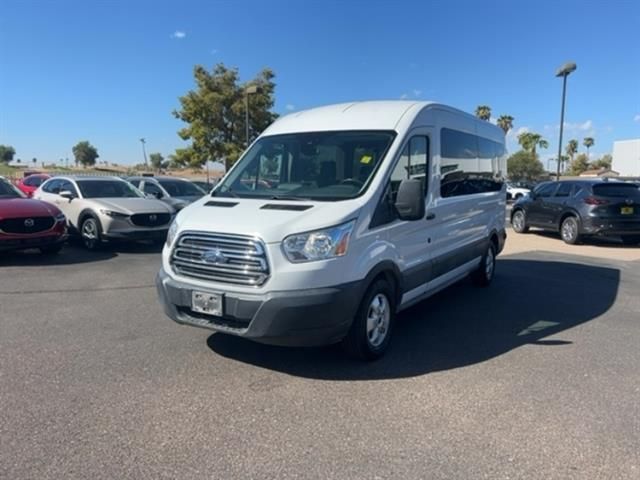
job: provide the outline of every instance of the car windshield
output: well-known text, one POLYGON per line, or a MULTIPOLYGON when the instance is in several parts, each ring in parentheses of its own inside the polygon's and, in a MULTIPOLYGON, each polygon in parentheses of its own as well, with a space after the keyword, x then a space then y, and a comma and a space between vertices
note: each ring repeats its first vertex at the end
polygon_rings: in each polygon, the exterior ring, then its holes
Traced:
POLYGON ((327 132, 298 133, 263 137, 254 144, 228 176, 217 187, 211 195, 256 198, 333 201, 353 198, 365 191, 395 136, 395 132, 381 131, 333 131, 327 132))
POLYGON ((158 180, 158 182, 162 187, 169 195, 173 197, 188 196, 203 196, 206 192, 196 185, 188 181, 184 180, 166 180, 158 180))
POLYGON ((609 183, 607 184, 601 184, 593 186, 593 190, 594 194, 600 196, 619 197, 640 196, 640 190, 637 186, 633 184, 617 183, 609 183))
POLYGON ((24 195, 16 188, 10 183, 4 179, 0 179, 0 199, 15 198, 24 198, 24 195))
POLYGON ((77 183, 81 193, 84 198, 139 198, 144 196, 138 190, 127 182, 114 180, 79 180, 77 183))

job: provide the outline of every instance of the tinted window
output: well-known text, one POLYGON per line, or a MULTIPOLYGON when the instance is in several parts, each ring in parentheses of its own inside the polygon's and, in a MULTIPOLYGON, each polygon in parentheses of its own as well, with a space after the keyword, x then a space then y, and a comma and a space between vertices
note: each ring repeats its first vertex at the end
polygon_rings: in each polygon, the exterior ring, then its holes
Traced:
POLYGON ((534 191, 536 196, 539 197, 544 197, 542 198, 550 197, 553 193, 557 186, 555 183, 546 183, 538 186, 534 191))
POLYGON ((504 180, 501 164, 505 153, 504 146, 497 142, 471 134, 450 129, 444 128, 441 131, 441 197, 448 197, 500 191, 504 180))
POLYGON ((60 185, 62 184, 62 180, 60 179, 53 179, 48 181, 43 185, 42 190, 48 193, 52 193, 56 194, 60 192, 60 185))
POLYGON ((618 183, 609 183, 605 184, 599 184, 592 187, 595 195, 602 196, 621 197, 636 196, 640 195, 640 191, 638 187, 632 184, 618 183))
POLYGON ((205 192, 191 182, 182 180, 158 180, 159 184, 170 194, 168 195, 177 197, 181 196, 201 196, 205 194, 205 192))
POLYGON ((78 180, 77 183, 80 190, 84 198, 139 198, 140 196, 139 191, 127 182, 114 180, 78 180))
POLYGON ((76 188, 75 187, 72 182, 65 180, 61 182, 60 187, 60 191, 68 191, 72 193, 75 197, 78 197, 78 193, 76 188))
POLYGON ((3 179, 0 179, 0 198, 20 198, 24 196, 12 185, 7 181, 3 179))
POLYGON ((395 199, 395 194, 397 193, 400 183, 403 179, 416 178, 424 179, 425 189, 428 183, 425 179, 428 168, 428 138, 423 136, 415 136, 410 139, 401 154, 391 174, 390 180, 392 197, 395 199))
POLYGON ((307 132, 263 137, 256 142, 240 161, 240 163, 219 185, 212 195, 233 195, 243 197, 284 197, 307 198, 327 201, 354 198, 364 191, 384 156, 395 135, 393 132, 379 131, 330 131, 328 132, 307 132))
POLYGON ((25 179, 23 183, 28 186, 38 187, 43 183, 45 179, 41 177, 31 176, 30 176, 25 179))
POLYGON ((555 194, 556 197, 568 197, 571 195, 573 188, 573 184, 569 183, 561 183, 557 190, 555 194))
POLYGON ((146 193, 154 195, 162 194, 161 190, 158 186, 153 183, 145 181, 144 184, 143 191, 146 193))
POLYGON ((137 188, 139 188, 141 181, 142 180, 135 180, 129 180, 129 182, 137 188))

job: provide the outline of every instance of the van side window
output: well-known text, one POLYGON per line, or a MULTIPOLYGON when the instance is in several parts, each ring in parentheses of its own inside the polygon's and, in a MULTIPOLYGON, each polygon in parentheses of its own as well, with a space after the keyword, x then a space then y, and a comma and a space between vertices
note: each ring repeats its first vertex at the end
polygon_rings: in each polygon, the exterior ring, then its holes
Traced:
POLYGON ((441 164, 440 168, 441 180, 441 194, 442 198, 489 192, 501 191, 504 180, 500 165, 500 160, 505 154, 504 146, 500 143, 475 135, 443 127, 441 131, 441 164))
POLYGON ((409 141, 403 150, 391 174, 390 182, 391 188, 392 200, 394 200, 398 190, 400 183, 403 179, 416 178, 422 179, 425 186, 425 194, 427 185, 426 176, 428 160, 428 145, 429 147, 428 137, 422 136, 414 136, 409 141))
POLYGON ((397 219, 397 213, 394 204, 401 180, 412 178, 419 178, 423 180, 426 195, 428 184, 427 178, 429 151, 429 138, 425 136, 414 136, 409 141, 403 150, 391 174, 390 181, 374 213, 369 227, 372 228, 392 222, 397 219))

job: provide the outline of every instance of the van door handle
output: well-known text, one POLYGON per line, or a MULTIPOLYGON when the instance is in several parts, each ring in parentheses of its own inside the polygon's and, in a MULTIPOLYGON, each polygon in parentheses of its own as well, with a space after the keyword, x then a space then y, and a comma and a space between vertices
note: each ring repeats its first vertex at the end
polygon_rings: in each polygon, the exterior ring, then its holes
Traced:
POLYGON ((431 212, 427 214, 426 219, 427 220, 432 220, 436 218, 436 214, 431 212))

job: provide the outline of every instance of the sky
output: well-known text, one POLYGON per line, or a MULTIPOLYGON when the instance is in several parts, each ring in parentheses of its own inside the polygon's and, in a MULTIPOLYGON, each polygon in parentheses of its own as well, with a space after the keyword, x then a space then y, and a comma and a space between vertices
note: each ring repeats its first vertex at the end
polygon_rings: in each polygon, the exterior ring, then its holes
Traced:
POLYGON ((343 101, 402 98, 439 101, 472 113, 480 103, 491 106, 494 117, 508 113, 515 118, 513 130, 507 136, 509 151, 517 150, 516 135, 523 131, 536 131, 549 141, 549 149, 540 151, 544 165, 552 168, 557 149, 562 81, 554 74, 565 61, 576 61, 578 68, 568 79, 565 139, 595 137, 592 158, 611 152, 614 140, 640 138, 640 4, 637 0, 441 1, 376 0, 164 1, 110 0, 57 1, 3 0, 0 4, 0 144, 13 145, 17 158, 50 162, 72 157, 71 147, 80 140, 89 140, 99 150, 100 160, 124 164, 142 163, 141 136, 146 139, 147 152, 159 152, 166 156, 185 144, 175 133, 183 124, 171 114, 179 105, 178 98, 194 86, 192 69, 197 63, 211 68, 218 62, 238 68, 243 81, 252 78, 266 65, 276 72, 276 111, 281 114, 343 101))

